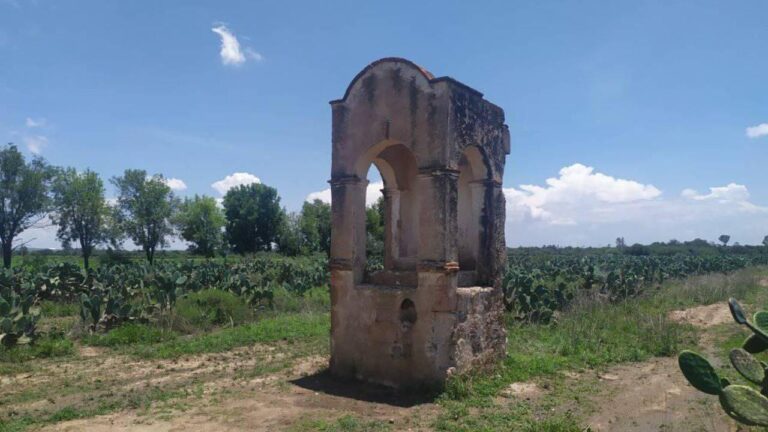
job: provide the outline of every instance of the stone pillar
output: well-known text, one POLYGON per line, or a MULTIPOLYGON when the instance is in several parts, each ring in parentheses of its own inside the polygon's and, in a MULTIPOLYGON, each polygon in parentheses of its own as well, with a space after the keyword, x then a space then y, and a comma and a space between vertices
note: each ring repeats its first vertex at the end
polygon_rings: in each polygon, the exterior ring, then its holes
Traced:
POLYGON ((419 246, 418 250, 419 270, 458 266, 458 253, 457 238, 458 230, 457 213, 458 171, 449 169, 438 168, 421 170, 417 178, 418 194, 421 206, 419 214, 419 246))
POLYGON ((483 281, 489 286, 500 289, 504 272, 506 268, 507 260, 507 253, 505 239, 505 225, 506 203, 501 181, 490 180, 486 182, 486 214, 484 217, 483 225, 487 231, 485 238, 485 243, 482 247, 489 256, 485 261, 488 265, 483 276, 483 281))
POLYGON ((399 237, 400 233, 398 228, 400 219, 400 194, 399 190, 391 188, 385 188, 381 190, 383 195, 385 208, 385 219, 384 224, 385 228, 384 253, 384 269, 391 270, 396 267, 396 263, 399 257, 399 237))
POLYGON ((330 180, 332 199, 332 217, 331 254, 330 265, 332 270, 344 270, 354 272, 354 283, 361 283, 365 264, 366 237, 365 214, 365 198, 368 181, 354 176, 347 176, 330 180))
POLYGON ((418 194, 421 201, 419 226, 418 285, 421 298, 431 303, 431 312, 451 312, 455 307, 455 293, 457 285, 458 261, 458 245, 457 241, 458 227, 458 201, 458 171, 447 169, 430 169, 421 171, 417 179, 418 194))

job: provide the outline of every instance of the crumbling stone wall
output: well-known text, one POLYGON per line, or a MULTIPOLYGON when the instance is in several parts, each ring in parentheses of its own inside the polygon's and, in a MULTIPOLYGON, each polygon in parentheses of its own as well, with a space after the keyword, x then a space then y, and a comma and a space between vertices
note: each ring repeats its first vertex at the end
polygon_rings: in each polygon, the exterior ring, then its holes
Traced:
POLYGON ((503 301, 500 283, 506 257, 504 238, 505 203, 501 187, 505 158, 509 151, 509 136, 502 109, 485 100, 481 93, 449 77, 437 78, 406 59, 388 58, 374 62, 354 77, 342 99, 331 102, 333 113, 331 188, 332 196, 331 293, 332 306, 331 369, 334 374, 395 386, 405 386, 442 383, 450 373, 459 373, 494 361, 505 354, 506 338, 503 322, 503 301), (385 214, 385 245, 384 270, 370 275, 365 272, 365 196, 369 166, 376 165, 384 180, 385 214), (461 208, 461 238, 459 242, 459 213, 461 208))

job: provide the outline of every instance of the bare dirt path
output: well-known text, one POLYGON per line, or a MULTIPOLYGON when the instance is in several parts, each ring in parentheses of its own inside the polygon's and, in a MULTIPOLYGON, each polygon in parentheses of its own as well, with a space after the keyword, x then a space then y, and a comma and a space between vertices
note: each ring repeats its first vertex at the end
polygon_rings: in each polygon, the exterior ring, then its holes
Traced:
MULTIPOLYGON (((46 431, 192 431, 205 430, 228 431, 305 431, 318 429, 335 430, 338 419, 350 416, 363 424, 377 422, 397 431, 428 431, 440 409, 432 402, 378 388, 334 381, 325 374, 328 356, 296 351, 295 345, 250 345, 223 353, 190 356, 177 360, 141 360, 106 349, 82 347, 78 356, 66 361, 40 361, 34 371, 0 378, 0 409, 20 415, 45 416, 71 406, 98 414, 99 406, 114 404, 120 408, 103 415, 87 415, 80 419, 63 421, 41 428, 46 431)), ((564 374, 563 380, 574 384, 572 388, 584 388, 584 403, 560 408, 574 411, 594 432, 617 431, 739 431, 738 426, 723 413, 716 398, 702 394, 689 386, 679 371, 676 358, 653 358, 645 362, 619 365, 606 370, 564 374)), ((703 330, 701 344, 709 358, 716 359, 715 347, 718 331, 732 321, 727 308, 723 303, 670 312, 669 319, 689 323, 703 330)), ((534 407, 550 390, 535 383, 515 383, 501 393, 497 401, 501 405, 527 399, 534 407)))
MULTIPOLYGON (((436 405, 393 393, 386 389, 341 383, 331 380, 324 371, 328 360, 326 356, 313 356, 296 359, 289 367, 274 373, 246 375, 247 370, 252 371, 264 351, 276 351, 266 347, 252 347, 223 354, 196 356, 175 362, 134 362, 114 356, 103 363, 113 363, 108 369, 114 371, 115 379, 124 379, 123 391, 156 387, 185 389, 185 394, 145 406, 133 407, 108 414, 57 423, 43 428, 44 431, 200 431, 205 430, 228 431, 250 431, 315 430, 318 424, 332 424, 343 416, 351 416, 363 422, 378 421, 388 425, 394 430, 422 430, 420 424, 428 424, 436 409, 436 405), (113 364, 122 362, 125 367, 115 368, 113 364)), ((97 362, 91 373, 104 369, 104 364, 97 362)), ((31 409, 35 406, 20 404, 17 409, 31 409)), ((94 393, 78 395, 82 398, 97 397, 94 393)), ((99 359, 101 354, 91 353, 90 360, 99 359)), ((49 401, 34 401, 33 404, 47 404, 49 401)))
MULTIPOLYGON (((680 372, 676 357, 666 358, 655 358, 646 362, 615 366, 601 376, 599 386, 601 393, 596 399, 597 411, 588 418, 587 423, 596 432, 612 431, 654 432, 659 431, 734 431, 743 430, 723 412, 716 397, 703 394, 690 386, 680 372)), ((670 319, 691 324, 703 330, 701 343, 708 358, 716 361, 713 327, 733 322, 726 304, 719 303, 672 312, 668 315, 670 319)))

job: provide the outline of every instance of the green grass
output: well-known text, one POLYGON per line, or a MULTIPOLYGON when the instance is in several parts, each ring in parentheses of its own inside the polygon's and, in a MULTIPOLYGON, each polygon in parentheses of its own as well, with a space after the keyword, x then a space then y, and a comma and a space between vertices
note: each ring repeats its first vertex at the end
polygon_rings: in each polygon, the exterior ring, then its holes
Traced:
POLYGON ((559 317, 556 323, 545 325, 529 325, 512 322, 508 323, 508 354, 502 363, 490 371, 472 373, 450 379, 438 401, 443 409, 433 425, 437 430, 452 431, 498 430, 563 431, 582 430, 578 419, 562 413, 546 412, 544 416, 545 422, 536 421, 538 411, 526 403, 514 403, 506 407, 497 406, 493 399, 513 382, 538 381, 555 382, 555 388, 542 403, 557 407, 573 395, 568 389, 556 384, 562 381, 562 372, 604 368, 617 363, 642 361, 654 356, 675 356, 682 349, 695 347, 697 343, 697 330, 691 326, 667 320, 669 311, 684 307, 724 301, 730 296, 754 299, 756 295, 765 291, 756 282, 766 274, 765 268, 740 271, 728 276, 718 275, 703 276, 669 283, 660 290, 644 297, 617 304, 602 303, 593 299, 581 301, 559 317))
POLYGON ((289 291, 283 287, 278 287, 274 290, 273 305, 274 310, 283 313, 317 313, 329 311, 331 307, 330 294, 330 290, 328 286, 323 286, 310 289, 300 295, 289 291))
POLYGON ((283 340, 293 342, 313 341, 323 343, 327 340, 330 329, 329 313, 321 314, 294 314, 280 315, 263 319, 257 322, 184 338, 178 338, 155 344, 142 344, 129 347, 129 353, 144 359, 169 359, 189 355, 227 351, 239 347, 259 343, 269 343, 283 340))
POLYGON ((87 336, 82 339, 83 344, 94 346, 115 347, 134 345, 144 345, 170 341, 176 339, 176 333, 147 324, 133 323, 129 323, 116 328, 104 334, 96 334, 87 336))
POLYGON ((39 337, 32 345, 19 345, 14 347, 8 348, 0 346, 0 375, 25 372, 29 371, 31 367, 29 361, 35 359, 62 357, 72 355, 76 352, 74 345, 71 341, 60 336, 39 337))
POLYGON ((205 331, 210 330, 218 326, 233 325, 240 325, 252 321, 254 317, 253 312, 244 299, 230 292, 214 289, 206 289, 186 295, 178 300, 174 308, 174 327, 186 333, 192 333, 200 330, 205 331))
POLYGON ((334 420, 310 419, 300 421, 290 429, 293 432, 315 431, 318 432, 381 432, 393 430, 389 424, 385 422, 373 420, 363 420, 350 415, 346 415, 334 420))
POLYGON ((92 406, 67 406, 49 414, 33 416, 27 415, 11 419, 0 419, 0 432, 18 432, 25 431, 33 427, 98 416, 125 409, 147 409, 154 402, 164 402, 188 396, 189 392, 184 390, 165 390, 153 388, 143 392, 132 392, 119 399, 110 398, 92 406))
POLYGON ((40 303, 42 317, 50 318, 59 317, 79 316, 80 305, 76 303, 67 303, 47 300, 40 303))

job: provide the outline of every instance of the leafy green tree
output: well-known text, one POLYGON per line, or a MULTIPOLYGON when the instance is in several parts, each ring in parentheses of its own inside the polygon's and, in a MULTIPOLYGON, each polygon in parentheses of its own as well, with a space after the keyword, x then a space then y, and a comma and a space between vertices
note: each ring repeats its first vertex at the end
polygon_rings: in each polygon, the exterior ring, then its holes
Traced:
POLYGON ((767 248, 768 248, 768 235, 766 235, 763 240, 762 244, 767 248))
POLYGON ((366 209, 366 253, 369 266, 375 267, 378 265, 383 265, 384 248, 385 238, 385 216, 384 218, 385 207, 384 198, 380 197, 375 203, 366 209))
POLYGON ((271 250, 272 244, 277 242, 284 216, 284 212, 280 205, 280 200, 276 189, 260 183, 246 184, 231 189, 225 194, 223 203, 226 220, 226 239, 233 250, 238 253, 245 253, 271 250))
POLYGON ((69 168, 60 171, 55 178, 52 188, 54 203, 54 210, 50 217, 58 227, 57 237, 65 247, 76 241, 80 246, 84 267, 89 269, 89 259, 95 247, 107 240, 109 231, 107 224, 109 220, 109 209, 105 200, 105 190, 103 182, 95 172, 89 170, 79 173, 73 168, 69 168))
POLYGON ((187 198, 181 205, 175 220, 182 238, 191 243, 190 250, 194 253, 212 258, 222 245, 222 231, 226 222, 222 211, 218 206, 216 201, 213 197, 196 195, 191 199, 187 198))
POLYGON ((290 256, 294 256, 306 253, 309 249, 306 239, 303 234, 300 225, 302 220, 302 216, 295 213, 285 214, 284 215, 280 230, 278 234, 277 244, 279 252, 290 256))
POLYGON ((44 218, 50 207, 50 185, 54 172, 52 168, 40 157, 34 157, 28 163, 14 144, 10 144, 0 150, 0 247, 2 251, 4 268, 10 268, 12 259, 13 243, 19 234, 44 218))
POLYGON ((304 202, 301 213, 300 222, 300 230, 306 242, 306 246, 309 252, 323 252, 330 255, 331 227, 331 205, 322 201, 317 199, 311 202, 304 202))
POLYGON ((110 180, 118 190, 116 221, 125 233, 134 243, 142 248, 150 265, 154 260, 154 256, 157 248, 166 246, 168 237, 173 234, 172 218, 178 206, 178 201, 160 174, 148 178, 146 171, 127 169, 122 176, 114 177, 110 180))
POLYGON ((727 246, 727 244, 730 240, 730 235, 722 234, 724 235, 720 235, 718 239, 723 245, 723 246, 727 246))

